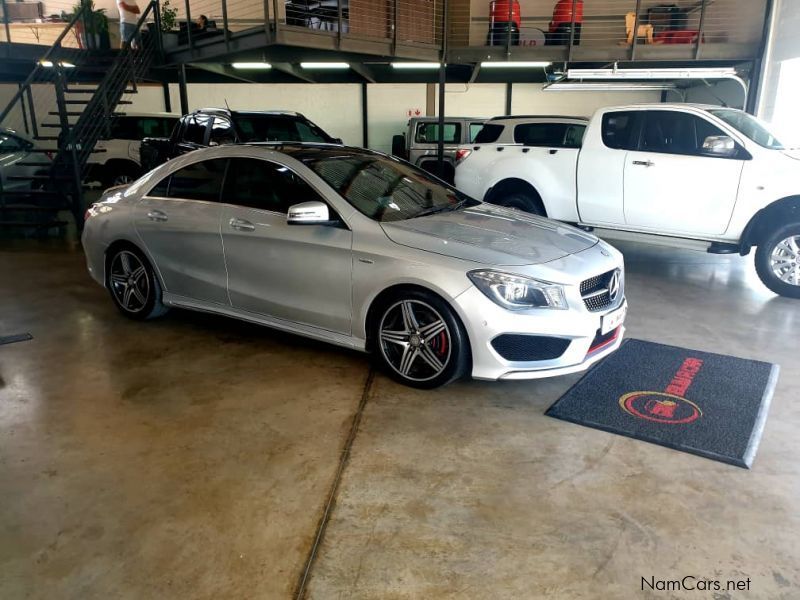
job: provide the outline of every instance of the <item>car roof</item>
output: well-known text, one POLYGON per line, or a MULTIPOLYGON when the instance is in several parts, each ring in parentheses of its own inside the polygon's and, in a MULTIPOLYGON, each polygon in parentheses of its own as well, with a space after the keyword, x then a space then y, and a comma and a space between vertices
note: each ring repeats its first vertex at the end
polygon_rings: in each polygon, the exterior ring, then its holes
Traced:
MULTIPOLYGON (((484 122, 488 120, 486 117, 474 117, 452 116, 445 116, 445 122, 460 121, 477 121, 484 122)), ((440 117, 434 116, 426 116, 424 117, 413 117, 409 119, 409 122, 438 122, 440 117)))
POLYGON ((165 112, 132 112, 124 112, 117 115, 117 118, 127 117, 140 118, 154 117, 163 118, 171 118, 178 119, 183 115, 165 112))
POLYGON ((247 110, 243 111, 236 111, 225 108, 212 107, 210 108, 201 108, 191 112, 190 114, 203 113, 225 115, 237 115, 258 116, 262 115, 285 116, 304 117, 301 113, 294 111, 280 110, 258 111, 247 110))
POLYGON ((637 104, 622 105, 610 107, 605 107, 602 111, 635 110, 642 110, 646 109, 653 110, 684 110, 689 109, 705 111, 712 109, 719 109, 740 110, 738 109, 725 107, 717 105, 694 103, 635 103, 637 104))
POLYGON ((487 123, 491 123, 499 121, 515 121, 519 120, 532 121, 558 121, 581 122, 588 122, 590 118, 577 116, 553 115, 511 115, 507 116, 500 116, 494 117, 488 120, 487 123))

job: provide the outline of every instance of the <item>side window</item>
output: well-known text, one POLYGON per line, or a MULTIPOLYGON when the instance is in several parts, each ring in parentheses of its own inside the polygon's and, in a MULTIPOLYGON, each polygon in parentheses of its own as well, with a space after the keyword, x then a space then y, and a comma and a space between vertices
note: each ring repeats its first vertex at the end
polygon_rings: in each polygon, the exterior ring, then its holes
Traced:
POLYGON ((504 125, 487 123, 481 129, 474 139, 474 143, 481 144, 487 144, 496 142, 501 135, 504 129, 504 125))
POLYGON ((569 125, 562 123, 535 123, 533 124, 521 124, 516 126, 514 130, 514 141, 528 146, 561 147, 565 146, 565 138, 569 125))
POLYGON ((306 122, 298 120, 296 123, 300 141, 305 142, 325 142, 327 141, 316 127, 306 122))
POLYGON ((172 175, 169 175, 164 178, 147 193, 147 196, 154 197, 160 197, 162 198, 167 197, 169 183, 172 175))
POLYGON ((217 117, 215 116, 209 138, 209 145, 222 145, 234 143, 236 140, 236 136, 231 123, 228 119, 217 117))
POLYGON ((646 111, 645 120, 641 140, 640 151, 684 155, 701 155, 703 143, 706 137, 714 135, 724 135, 723 132, 707 121, 691 114, 675 111, 646 111))
POLYGON ((166 137, 170 136, 172 121, 158 117, 144 117, 137 119, 137 135, 136 140, 140 140, 146 137, 166 137))
POLYGON ((320 196, 309 184, 287 167, 263 160, 247 158, 232 158, 222 198, 225 203, 251 208, 287 214, 289 206, 299 203, 310 201, 324 201, 320 196))
MULTIPOLYGON (((415 138, 415 143, 438 143, 439 139, 439 123, 419 123, 417 127, 415 138)), ((460 143, 461 135, 461 123, 444 123, 444 142, 449 144, 460 143)))
POLYGON ((582 125, 571 125, 567 127, 564 139, 564 147, 569 148, 580 148, 585 134, 586 126, 582 125))
POLYGON ((483 128, 483 123, 469 123, 468 143, 473 143, 476 139, 476 137, 483 128))
POLYGON ((619 112, 610 112, 603 115, 602 122, 602 137, 604 145, 609 148, 630 150, 635 149, 637 145, 635 137, 636 136, 639 111, 621 111, 619 112))
POLYGON ((137 129, 137 119, 133 117, 126 117, 122 116, 115 119, 112 124, 110 136, 110 139, 127 140, 139 140, 137 129))
POLYGON ((191 164, 177 171, 172 174, 167 196, 171 198, 208 201, 214 202, 219 201, 222 185, 225 174, 227 159, 214 159, 191 164))
POLYGON ((183 126, 182 137, 180 141, 197 144, 204 144, 206 131, 210 118, 210 117, 203 115, 191 115, 186 118, 183 126))

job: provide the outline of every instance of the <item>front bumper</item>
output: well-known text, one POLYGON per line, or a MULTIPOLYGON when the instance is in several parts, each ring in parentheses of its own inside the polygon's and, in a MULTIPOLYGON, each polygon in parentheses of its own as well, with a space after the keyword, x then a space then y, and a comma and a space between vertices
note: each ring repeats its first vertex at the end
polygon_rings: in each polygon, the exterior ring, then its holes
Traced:
POLYGON ((622 323, 605 337, 600 335, 602 317, 628 305, 624 298, 602 311, 590 312, 583 307, 572 304, 568 310, 543 309, 514 312, 504 309, 490 300, 477 288, 472 287, 456 298, 455 302, 467 330, 472 352, 472 377, 476 379, 495 380, 501 379, 516 380, 545 378, 583 371, 617 349, 622 342, 625 330, 622 323), (507 360, 493 347, 492 340, 506 334, 543 336, 563 339, 569 342, 562 355, 550 360, 518 361, 507 360))

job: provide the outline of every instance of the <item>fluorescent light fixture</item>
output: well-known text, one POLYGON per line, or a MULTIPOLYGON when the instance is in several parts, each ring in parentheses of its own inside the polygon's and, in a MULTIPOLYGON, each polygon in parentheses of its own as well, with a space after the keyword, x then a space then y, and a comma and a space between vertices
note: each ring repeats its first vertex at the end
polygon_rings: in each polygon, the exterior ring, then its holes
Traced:
POLYGON ((300 64, 303 69, 330 69, 332 70, 337 69, 341 70, 350 68, 349 64, 345 62, 301 62, 300 64))
POLYGON ((431 62, 392 62, 391 64, 394 69, 438 69, 441 67, 441 63, 431 62))
MULTIPOLYGON (((52 68, 55 64, 51 61, 47 60, 40 60, 39 63, 42 67, 48 68, 52 68)), ((63 61, 58 63, 61 67, 66 68, 75 68, 74 64, 67 62, 63 61)))
POLYGON ((233 68, 237 69, 241 69, 248 70, 246 69, 257 70, 267 70, 272 68, 272 64, 265 62, 234 62, 232 64, 233 68))
POLYGON ((481 62, 481 68, 543 68, 551 66, 552 62, 534 61, 488 61, 486 62, 481 62))
POLYGON ((584 91, 652 91, 677 90, 677 85, 666 83, 644 83, 638 84, 633 82, 629 83, 623 82, 618 83, 610 82, 605 83, 601 82, 597 82, 593 83, 589 82, 558 82, 544 88, 544 91, 553 92, 584 91))
POLYGON ((587 79, 594 80, 600 79, 605 80, 663 80, 686 79, 715 79, 736 77, 736 70, 732 68, 665 68, 663 69, 569 69, 566 76, 570 79, 583 80, 587 79))

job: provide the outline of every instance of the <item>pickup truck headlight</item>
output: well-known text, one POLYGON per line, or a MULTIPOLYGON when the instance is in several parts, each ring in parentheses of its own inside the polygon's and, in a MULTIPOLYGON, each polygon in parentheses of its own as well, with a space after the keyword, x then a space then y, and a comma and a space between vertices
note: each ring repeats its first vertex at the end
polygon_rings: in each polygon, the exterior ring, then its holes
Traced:
POLYGON ((526 277, 490 270, 478 270, 467 273, 468 277, 479 290, 497 304, 509 310, 522 310, 536 308, 568 309, 563 286, 526 277))

